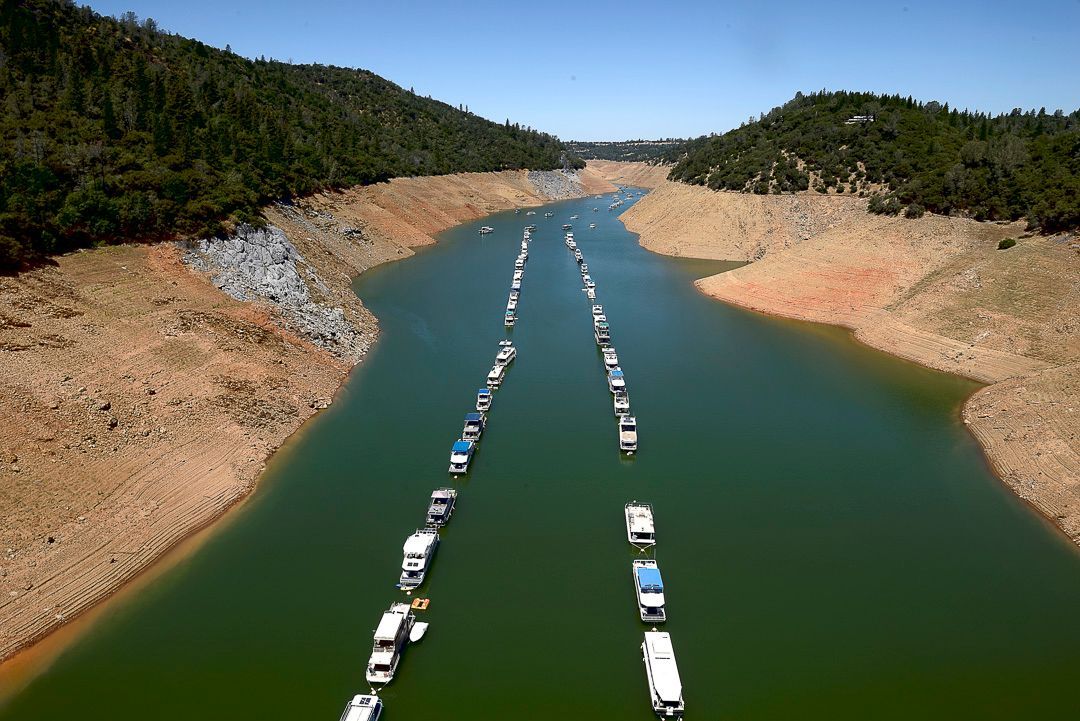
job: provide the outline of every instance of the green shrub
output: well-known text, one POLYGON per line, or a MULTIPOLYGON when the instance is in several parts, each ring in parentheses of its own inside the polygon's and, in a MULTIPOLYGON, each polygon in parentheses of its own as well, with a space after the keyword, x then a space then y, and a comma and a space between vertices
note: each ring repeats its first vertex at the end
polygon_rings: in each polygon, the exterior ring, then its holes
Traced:
POLYGON ((914 219, 923 217, 925 210, 921 204, 913 203, 908 205, 904 212, 905 217, 914 219))
POLYGON ((1006 238, 1001 240, 997 246, 998 250, 1004 250, 1012 247, 1016 245, 1016 240, 1013 238, 1006 238))

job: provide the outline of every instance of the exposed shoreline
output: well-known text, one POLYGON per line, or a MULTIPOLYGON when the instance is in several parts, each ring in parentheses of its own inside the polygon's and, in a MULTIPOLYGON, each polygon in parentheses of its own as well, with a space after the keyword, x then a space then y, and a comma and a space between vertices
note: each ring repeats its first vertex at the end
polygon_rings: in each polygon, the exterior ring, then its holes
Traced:
MULTIPOLYGON (((653 192, 619 217, 645 248, 666 255, 748 262, 744 267, 695 281, 699 290, 712 298, 764 314, 845 327, 860 343, 916 363, 988 384, 965 401, 960 417, 981 447, 991 470, 1017 495, 1080 546, 1080 334, 1068 310, 1080 301, 1080 246, 1075 237, 1026 237, 1011 251, 996 251, 999 239, 1024 235, 1022 224, 1003 225, 932 216, 914 220, 869 215, 862 199, 832 195, 753 196, 660 181, 653 192)), ((609 179, 632 177, 633 171, 610 163, 594 165, 609 179)))
MULTIPOLYGON (((0 294, 18 312, 0 317, 0 339, 6 371, 0 387, 0 414, 8 426, 0 435, 0 472, 20 484, 0 497, 6 553, 0 571, 0 669, 39 665, 21 652, 159 566, 160 559, 181 559, 218 521, 250 495, 269 458, 300 431, 308 418, 332 403, 352 369, 378 337, 378 322, 351 291, 352 280, 369 268, 412 255, 412 248, 434 243, 433 234, 489 213, 606 191, 612 187, 589 170, 570 180, 560 173, 507 172, 396 179, 388 183, 309 197, 291 207, 267 207, 266 218, 284 233, 293 254, 286 269, 302 280, 306 306, 297 309, 261 292, 265 273, 233 294, 253 292, 255 298, 232 299, 213 286, 223 282, 212 253, 201 274, 184 266, 189 257, 173 246, 123 246, 75 253, 58 259, 59 264, 0 281, 0 294), (336 321, 305 323, 312 309, 333 311, 336 321), (176 358, 163 353, 170 347, 182 351, 176 358)), ((251 245, 243 261, 248 265, 266 248, 251 245)), ((278 276, 281 258, 268 261, 278 276)))

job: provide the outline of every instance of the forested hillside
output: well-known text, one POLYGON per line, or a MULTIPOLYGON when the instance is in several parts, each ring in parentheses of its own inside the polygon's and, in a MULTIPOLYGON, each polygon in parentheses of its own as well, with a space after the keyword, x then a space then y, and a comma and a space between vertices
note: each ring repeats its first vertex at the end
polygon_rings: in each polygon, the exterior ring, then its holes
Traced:
POLYGON ((960 214, 988 220, 1027 218, 1031 226, 1051 231, 1080 226, 1080 112, 1015 111, 999 116, 960 111, 935 102, 921 103, 907 97, 825 91, 796 98, 738 129, 716 136, 699 138, 669 152, 664 159, 676 163, 671 178, 714 188, 759 193, 775 193, 811 189, 821 192, 854 193, 871 197, 871 211, 919 216, 926 210, 944 214, 960 214))
POLYGON ((597 141, 567 141, 567 145, 576 156, 588 160, 592 159, 631 162, 651 162, 671 153, 674 149, 682 145, 685 141, 678 139, 671 138, 659 140, 597 141))
POLYGON ((63 0, 0 0, 0 265, 11 267, 23 259, 72 248, 120 240, 214 233, 226 219, 252 219, 263 202, 324 188, 375 182, 396 176, 526 168, 549 169, 560 166, 565 147, 555 137, 508 123, 497 124, 411 92, 364 70, 248 59, 158 30, 152 21, 138 22, 131 14, 117 21, 63 0))

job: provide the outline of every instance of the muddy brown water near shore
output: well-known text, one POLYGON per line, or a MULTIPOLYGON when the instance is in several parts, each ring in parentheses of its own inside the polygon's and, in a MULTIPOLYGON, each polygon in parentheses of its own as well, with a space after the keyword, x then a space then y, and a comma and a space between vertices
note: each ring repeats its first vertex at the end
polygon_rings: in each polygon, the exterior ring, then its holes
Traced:
POLYGON ((976 385, 862 348, 843 331, 774 320, 719 304, 697 293, 691 280, 719 270, 716 263, 671 259, 646 252, 606 209, 607 198, 557 202, 534 216, 503 213, 445 232, 438 246, 361 276, 356 289, 382 322, 382 338, 331 407, 312 422, 271 465, 257 493, 230 523, 139 593, 103 609, 89 630, 0 710, 0 720, 53 719, 78 713, 125 719, 337 718, 349 695, 368 690, 362 674, 379 614, 395 599, 402 542, 421 520, 430 490, 450 482, 445 472, 449 448, 504 334, 500 321, 522 224, 537 222, 514 337, 520 353, 497 397, 472 474, 456 483, 462 495, 422 595, 432 599, 426 640, 408 649, 396 680, 383 692, 387 719, 549 719, 555 714, 650 719, 639 647, 644 626, 636 617, 621 510, 627 499, 650 500, 655 506, 670 622, 690 718, 965 719, 1061 718, 1078 707, 1080 554, 995 480, 959 418, 959 407, 976 385), (640 424, 642 452, 631 461, 619 457, 611 406, 575 264, 557 228, 576 212, 579 238, 607 312, 640 424), (476 235, 481 223, 497 227, 491 236, 476 235))

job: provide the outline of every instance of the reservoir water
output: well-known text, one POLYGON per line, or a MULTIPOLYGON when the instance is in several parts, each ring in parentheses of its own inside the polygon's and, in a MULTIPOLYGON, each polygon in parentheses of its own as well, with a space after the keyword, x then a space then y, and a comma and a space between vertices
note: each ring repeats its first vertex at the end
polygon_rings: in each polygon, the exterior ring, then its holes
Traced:
POLYGON ((381 321, 382 338, 334 403, 276 456, 254 496, 190 555, 152 582, 106 605, 93 624, 17 694, 0 703, 0 721, 337 719, 350 695, 368 690, 363 673, 378 616, 396 599, 402 542, 422 521, 430 490, 447 484, 448 451, 505 335, 501 319, 523 224, 536 222, 513 341, 520 353, 495 401, 471 474, 458 482, 459 502, 421 596, 431 598, 428 635, 407 651, 396 679, 383 693, 386 721, 585 718, 647 721, 651 713, 639 647, 646 626, 637 619, 621 508, 631 498, 654 504, 672 635, 691 719, 1042 719, 1074 717, 1080 706, 1080 553, 996 481, 959 419, 959 407, 976 385, 857 346, 843 331, 766 318, 710 301, 691 282, 724 266, 652 255, 606 209, 608 198, 553 203, 533 216, 504 213, 452 229, 416 258, 375 269, 358 279, 356 290, 381 321), (612 409, 576 264, 562 242, 561 224, 576 212, 575 231, 605 307, 639 424, 641 451, 632 461, 620 458, 612 409))

